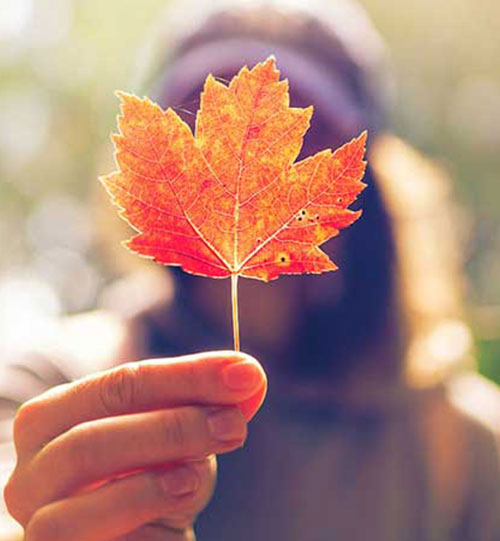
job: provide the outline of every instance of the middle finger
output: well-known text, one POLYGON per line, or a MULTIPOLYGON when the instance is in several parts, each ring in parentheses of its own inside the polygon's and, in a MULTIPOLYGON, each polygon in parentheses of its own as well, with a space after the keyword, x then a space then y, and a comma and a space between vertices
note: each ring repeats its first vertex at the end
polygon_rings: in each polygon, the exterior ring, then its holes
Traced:
POLYGON ((86 485, 124 473, 171 461, 187 460, 215 453, 223 453, 241 446, 246 438, 247 428, 244 416, 237 407, 212 408, 184 407, 101 419, 76 426, 49 443, 35 456, 21 477, 31 487, 30 508, 34 509, 67 495, 86 485))
POLYGON ((175 532, 180 531, 192 524, 193 518, 206 504, 213 490, 214 474, 214 461, 213 457, 202 462, 193 463, 188 467, 181 467, 165 472, 146 472, 108 483, 98 489, 55 502, 41 508, 36 512, 26 526, 25 541, 45 539, 52 541, 89 541, 102 541, 114 539, 136 530, 145 524, 163 517, 165 524, 170 526, 170 534, 164 529, 164 540, 179 541, 179 537, 175 532))

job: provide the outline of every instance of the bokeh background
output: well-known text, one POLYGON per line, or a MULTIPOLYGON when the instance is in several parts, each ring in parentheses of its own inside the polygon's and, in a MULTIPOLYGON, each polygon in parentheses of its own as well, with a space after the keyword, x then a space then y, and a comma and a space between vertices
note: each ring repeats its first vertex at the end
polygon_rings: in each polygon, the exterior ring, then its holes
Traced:
MULTIPOLYGON (((117 277, 117 270, 99 253, 94 194, 99 173, 103 173, 103 155, 112 156, 109 134, 114 128, 117 102, 112 92, 116 89, 132 90, 141 48, 167 2, 163 0, 0 0, 0 343, 4 352, 50 335, 60 314, 84 311, 97 305, 104 287, 117 277)), ((362 0, 364 5, 387 42, 392 57, 397 89, 397 102, 392 114, 395 131, 446 168, 454 180, 456 198, 461 208, 457 224, 466 262, 468 318, 476 340, 481 371, 500 383, 500 3, 496 0, 362 0)))

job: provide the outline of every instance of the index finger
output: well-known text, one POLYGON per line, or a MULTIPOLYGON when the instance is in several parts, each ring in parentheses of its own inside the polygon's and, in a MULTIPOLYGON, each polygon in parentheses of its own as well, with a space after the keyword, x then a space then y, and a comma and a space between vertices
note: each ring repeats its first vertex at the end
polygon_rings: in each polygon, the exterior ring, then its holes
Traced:
POLYGON ((188 405, 239 405, 248 420, 257 412, 265 396, 267 384, 266 376, 261 366, 252 356, 232 351, 216 351, 165 359, 157 359, 126 363, 110 370, 96 373, 71 383, 60 385, 25 403, 19 410, 14 427, 14 438, 18 446, 38 448, 75 425, 104 417, 188 405))

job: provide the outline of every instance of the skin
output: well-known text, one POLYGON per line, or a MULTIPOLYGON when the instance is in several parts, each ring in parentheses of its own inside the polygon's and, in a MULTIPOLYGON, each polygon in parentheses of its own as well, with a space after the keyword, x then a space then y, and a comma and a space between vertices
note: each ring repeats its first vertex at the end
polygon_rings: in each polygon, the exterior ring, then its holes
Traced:
POLYGON ((14 426, 14 439, 18 461, 5 489, 5 499, 9 512, 25 528, 25 541, 99 541, 103 540, 144 541, 185 541, 194 539, 192 527, 196 516, 208 503, 214 488, 216 473, 216 454, 232 451, 242 446, 247 436, 247 424, 263 402, 267 386, 265 373, 255 358, 229 351, 220 351, 160 360, 149 360, 125 364, 52 389, 24 404, 18 412, 14 426))

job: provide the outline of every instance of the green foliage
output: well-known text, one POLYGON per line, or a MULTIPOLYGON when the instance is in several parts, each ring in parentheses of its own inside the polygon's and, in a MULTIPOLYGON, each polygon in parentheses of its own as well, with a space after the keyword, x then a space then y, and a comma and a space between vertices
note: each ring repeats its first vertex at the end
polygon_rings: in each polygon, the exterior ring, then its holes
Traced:
POLYGON ((477 340, 478 355, 480 372, 485 376, 495 381, 500 384, 500 339, 494 340, 477 340))

